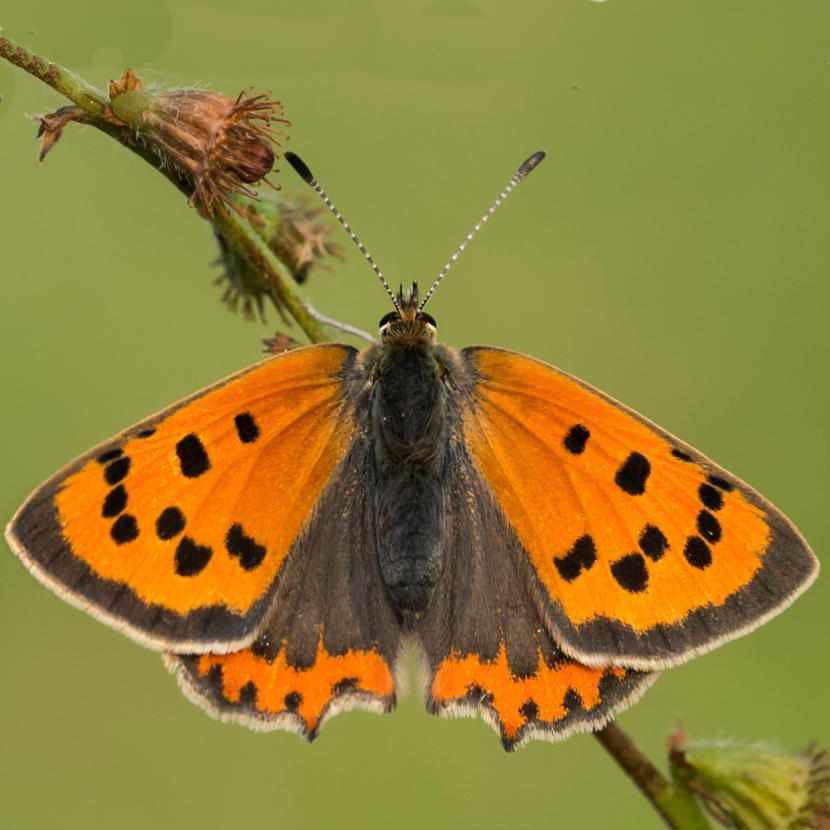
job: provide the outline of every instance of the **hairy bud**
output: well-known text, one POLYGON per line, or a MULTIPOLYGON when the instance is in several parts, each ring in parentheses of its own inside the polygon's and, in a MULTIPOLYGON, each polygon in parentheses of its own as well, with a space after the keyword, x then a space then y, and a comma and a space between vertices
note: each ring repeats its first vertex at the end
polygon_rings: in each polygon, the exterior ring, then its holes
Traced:
MULTIPOLYGON (((242 196, 234 199, 235 208, 247 218, 252 226, 290 272, 295 281, 301 284, 306 281, 313 266, 324 262, 327 257, 342 259, 341 247, 328 239, 333 227, 321 218, 326 212, 324 208, 310 206, 305 197, 294 202, 277 198, 270 194, 261 194, 254 198, 242 196)), ((221 234, 216 233, 221 255, 217 261, 224 271, 215 282, 226 285, 222 300, 234 310, 240 307, 248 318, 253 317, 255 308, 260 318, 264 318, 264 299, 269 296, 277 311, 282 314, 277 298, 270 293, 264 279, 237 251, 227 244, 221 234)))
POLYGON ((698 796, 711 817, 728 827, 744 830, 804 830, 823 827, 830 818, 830 768, 827 761, 827 754, 812 747, 801 753, 787 753, 765 744, 730 741, 686 741, 682 734, 671 739, 670 763, 673 777, 698 796))

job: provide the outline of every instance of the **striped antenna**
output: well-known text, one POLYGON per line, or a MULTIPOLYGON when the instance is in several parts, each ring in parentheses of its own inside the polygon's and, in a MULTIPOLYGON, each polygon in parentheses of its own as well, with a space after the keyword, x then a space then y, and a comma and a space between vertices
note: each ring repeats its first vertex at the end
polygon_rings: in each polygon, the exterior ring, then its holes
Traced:
POLYGON ((441 282, 477 233, 491 217, 517 185, 521 183, 544 159, 546 154, 542 151, 537 151, 523 163, 479 221, 467 235, 465 239, 459 246, 439 273, 420 305, 419 312, 423 309, 435 292, 441 282))
POLYGON ((370 254, 344 217, 335 206, 325 191, 316 180, 308 167, 301 158, 292 152, 285 152, 284 157, 301 178, 316 191, 323 201, 339 222, 365 258, 379 279, 391 300, 398 314, 401 310, 398 301, 382 272, 370 254))

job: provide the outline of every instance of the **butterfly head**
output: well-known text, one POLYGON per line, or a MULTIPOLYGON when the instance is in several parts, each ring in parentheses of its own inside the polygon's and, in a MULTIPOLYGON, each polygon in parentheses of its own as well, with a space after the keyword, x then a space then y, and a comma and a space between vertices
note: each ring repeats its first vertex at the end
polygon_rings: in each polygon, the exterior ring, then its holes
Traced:
POLYGON ((390 312, 383 316, 379 322, 380 336, 383 344, 410 345, 432 345, 436 342, 437 324, 433 317, 419 309, 419 296, 417 283, 413 283, 410 291, 405 293, 402 285, 396 297, 396 310, 390 312))
POLYGON ((434 316, 418 309, 418 282, 413 282, 409 293, 404 293, 402 285, 395 300, 395 310, 383 315, 379 320, 381 342, 404 346, 435 345, 437 326, 434 316))

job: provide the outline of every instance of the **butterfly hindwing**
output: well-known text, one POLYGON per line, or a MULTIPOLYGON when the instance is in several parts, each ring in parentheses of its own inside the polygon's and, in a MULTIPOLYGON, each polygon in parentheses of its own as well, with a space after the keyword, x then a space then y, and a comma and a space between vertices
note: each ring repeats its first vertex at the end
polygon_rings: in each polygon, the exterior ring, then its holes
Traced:
POLYGON ((588 667, 567 656, 556 644, 543 622, 520 566, 524 553, 514 532, 505 522, 459 439, 453 443, 445 494, 445 568, 428 611, 415 630, 426 654, 429 671, 427 704, 432 712, 449 715, 480 714, 498 730, 506 750, 534 738, 560 740, 575 732, 599 729, 617 712, 635 702, 656 676, 620 667, 588 667))
POLYGON ((365 486, 368 457, 365 439, 358 438, 338 471, 337 483, 326 489, 309 527, 302 533, 281 574, 270 616, 252 645, 235 653, 168 656, 187 695, 217 718, 238 721, 257 729, 290 729, 313 739, 326 717, 354 705, 377 711, 389 711, 395 703, 394 665, 400 637, 399 623, 387 600, 380 575, 369 492, 365 486))
POLYGON ((463 415, 465 439, 473 459, 525 550, 530 582, 551 633, 568 653, 591 665, 614 663, 646 669, 671 666, 755 627, 784 608, 809 586, 817 573, 818 563, 800 533, 775 507, 742 482, 649 421, 579 381, 543 363, 515 353, 485 348, 470 348, 461 353, 475 381, 463 415))
POLYGON ((6 532, 14 550, 41 581, 66 598, 151 647, 195 651, 229 651, 251 642, 271 603, 280 568, 311 515, 318 498, 351 444, 355 427, 342 380, 356 352, 345 346, 320 346, 298 350, 267 360, 141 423, 74 462, 35 491, 17 513, 6 532))

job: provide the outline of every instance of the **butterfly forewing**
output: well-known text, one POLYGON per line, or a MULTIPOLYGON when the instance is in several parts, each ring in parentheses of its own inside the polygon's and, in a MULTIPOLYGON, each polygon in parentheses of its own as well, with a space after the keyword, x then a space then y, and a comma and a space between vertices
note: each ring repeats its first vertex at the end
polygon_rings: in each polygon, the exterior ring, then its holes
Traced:
POLYGON ((531 567, 528 574, 551 632, 567 652, 592 665, 614 663, 642 668, 666 667, 742 633, 783 609, 812 582, 818 563, 799 533, 776 508, 730 474, 650 422, 566 374, 520 354, 475 347, 462 352, 477 381, 464 415, 464 432, 470 453, 519 539, 531 567))
POLYGON ((352 442, 353 421, 343 393, 342 374, 355 351, 338 345, 297 350, 267 361, 202 392, 126 432, 70 465, 32 494, 7 530, 14 549, 41 580, 58 592, 149 646, 174 649, 227 651, 251 641, 270 604, 280 568, 324 488, 352 442))

